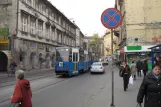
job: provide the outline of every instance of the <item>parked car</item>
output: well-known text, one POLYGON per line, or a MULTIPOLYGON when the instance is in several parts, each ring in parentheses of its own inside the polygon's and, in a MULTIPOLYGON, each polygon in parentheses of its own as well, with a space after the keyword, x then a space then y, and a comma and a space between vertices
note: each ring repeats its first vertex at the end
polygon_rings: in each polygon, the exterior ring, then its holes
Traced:
POLYGON ((105 69, 102 62, 94 62, 91 67, 90 72, 93 73, 105 73, 105 69))

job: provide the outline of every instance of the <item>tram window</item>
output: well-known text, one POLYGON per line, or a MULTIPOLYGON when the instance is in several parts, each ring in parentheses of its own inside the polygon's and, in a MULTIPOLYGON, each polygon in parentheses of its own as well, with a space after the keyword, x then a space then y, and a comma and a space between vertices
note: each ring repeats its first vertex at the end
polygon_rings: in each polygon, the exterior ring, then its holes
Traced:
POLYGON ((73 62, 77 61, 76 60, 76 55, 77 54, 73 53, 73 62))
POLYGON ((78 53, 74 53, 76 54, 76 60, 74 61, 78 61, 78 53))
POLYGON ((69 62, 72 62, 72 55, 69 55, 69 62))

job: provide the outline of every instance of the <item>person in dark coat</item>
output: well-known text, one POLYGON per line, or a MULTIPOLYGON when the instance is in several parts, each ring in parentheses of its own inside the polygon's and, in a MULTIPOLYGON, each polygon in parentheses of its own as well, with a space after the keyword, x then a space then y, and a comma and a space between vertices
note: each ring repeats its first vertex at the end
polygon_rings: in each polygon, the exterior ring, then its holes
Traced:
POLYGON ((142 70, 143 68, 144 77, 145 77, 148 71, 148 65, 146 59, 143 64, 142 70))
POLYGON ((121 77, 123 77, 123 83, 124 91, 126 91, 128 87, 130 75, 131 75, 130 71, 130 67, 125 63, 127 62, 123 62, 123 65, 120 70, 121 77))
POLYGON ((32 107, 32 101, 31 103, 32 94, 31 90, 30 83, 29 81, 24 79, 24 71, 20 70, 17 70, 15 74, 17 82, 15 87, 13 96, 11 96, 11 102, 14 103, 21 103, 21 107, 32 107))
POLYGON ((160 65, 155 64, 153 67, 152 73, 151 71, 148 75, 147 74, 144 78, 140 87, 137 98, 137 102, 140 106, 142 102, 143 104, 143 97, 144 99, 144 107, 161 107, 161 69, 160 65))
POLYGON ((137 70, 137 76, 139 77, 140 76, 141 77, 142 63, 141 60, 138 60, 136 64, 137 70))

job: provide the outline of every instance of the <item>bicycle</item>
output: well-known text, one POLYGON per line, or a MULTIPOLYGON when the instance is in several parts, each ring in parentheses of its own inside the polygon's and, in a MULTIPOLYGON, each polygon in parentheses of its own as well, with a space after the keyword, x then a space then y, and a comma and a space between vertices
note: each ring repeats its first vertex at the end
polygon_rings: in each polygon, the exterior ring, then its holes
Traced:
POLYGON ((12 66, 14 67, 9 67, 8 70, 8 77, 16 75, 15 74, 16 70, 16 66, 12 66))

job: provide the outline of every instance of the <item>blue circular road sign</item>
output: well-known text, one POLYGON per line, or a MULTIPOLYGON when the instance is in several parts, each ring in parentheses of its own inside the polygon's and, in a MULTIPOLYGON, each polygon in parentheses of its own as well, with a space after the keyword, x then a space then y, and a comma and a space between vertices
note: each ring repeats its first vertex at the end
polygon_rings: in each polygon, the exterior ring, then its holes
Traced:
POLYGON ((114 29, 118 27, 122 24, 122 15, 120 11, 115 8, 110 8, 106 9, 102 14, 101 17, 101 21, 103 25, 103 26, 109 29, 114 29))

